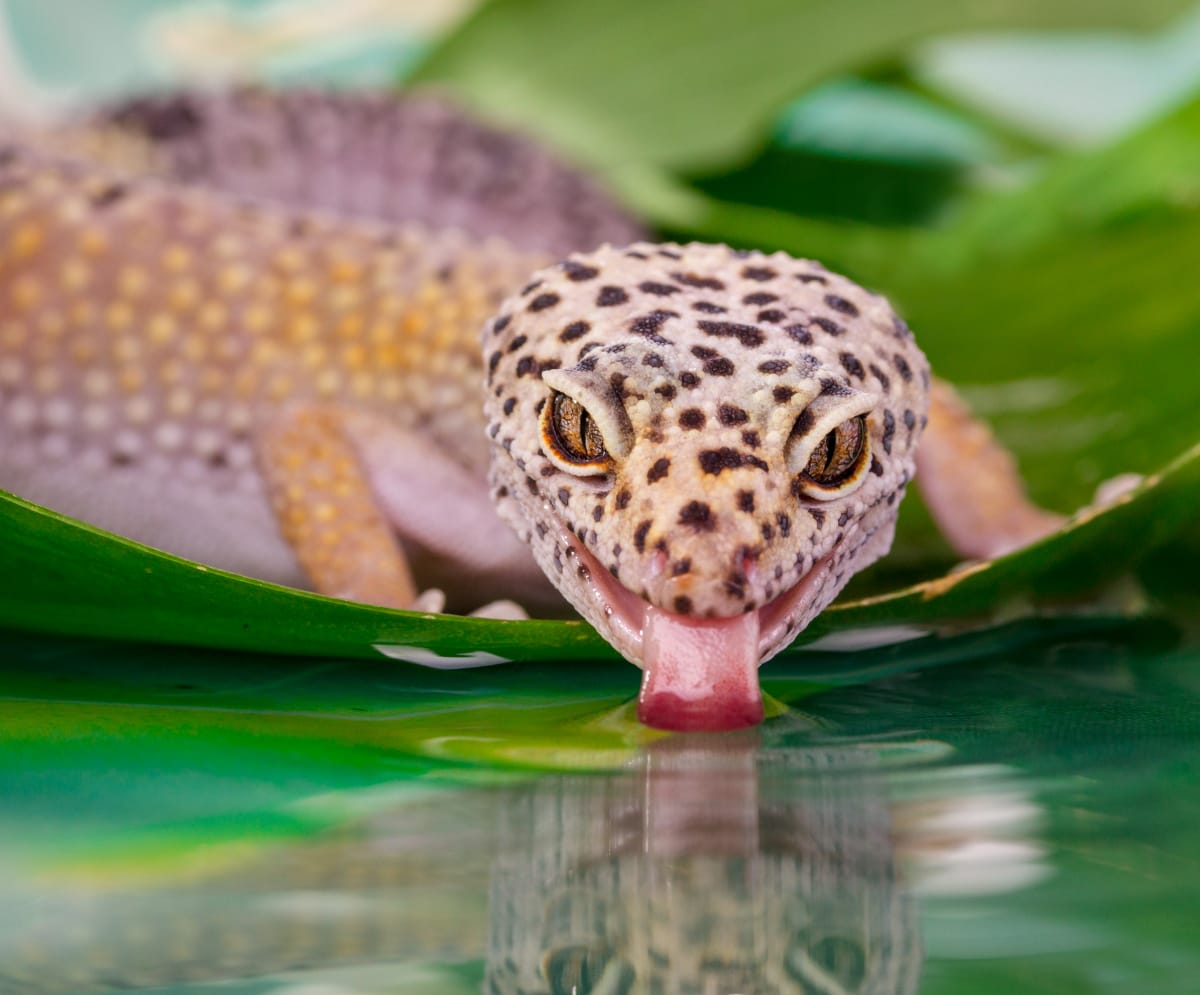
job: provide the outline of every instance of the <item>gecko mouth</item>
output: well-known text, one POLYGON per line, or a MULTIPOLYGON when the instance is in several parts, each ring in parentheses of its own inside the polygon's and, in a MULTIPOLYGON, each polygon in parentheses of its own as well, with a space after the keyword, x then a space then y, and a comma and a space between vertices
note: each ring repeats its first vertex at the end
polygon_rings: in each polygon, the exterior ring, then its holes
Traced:
POLYGON ((644 671, 638 714, 645 724, 664 729, 714 731, 747 727, 762 720, 762 703, 757 677, 758 666, 787 636, 793 624, 822 589, 831 556, 822 557, 797 583, 760 608, 723 618, 701 618, 670 612, 653 604, 621 585, 574 536, 564 530, 564 542, 578 562, 590 596, 607 621, 608 635, 616 648, 644 671))

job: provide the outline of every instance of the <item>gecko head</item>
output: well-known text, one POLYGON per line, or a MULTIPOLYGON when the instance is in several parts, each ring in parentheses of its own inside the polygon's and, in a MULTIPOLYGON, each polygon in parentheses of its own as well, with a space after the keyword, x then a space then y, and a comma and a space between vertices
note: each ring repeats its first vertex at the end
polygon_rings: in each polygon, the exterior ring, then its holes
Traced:
POLYGON ((492 442, 491 483, 500 513, 530 545, 540 566, 570 602, 621 654, 645 670, 638 715, 648 724, 671 729, 725 729, 754 724, 763 715, 756 668, 792 641, 858 571, 887 552, 925 418, 929 378, 925 359, 886 301, 811 262, 708 245, 639 245, 575 256, 536 275, 484 329, 487 429, 492 442))

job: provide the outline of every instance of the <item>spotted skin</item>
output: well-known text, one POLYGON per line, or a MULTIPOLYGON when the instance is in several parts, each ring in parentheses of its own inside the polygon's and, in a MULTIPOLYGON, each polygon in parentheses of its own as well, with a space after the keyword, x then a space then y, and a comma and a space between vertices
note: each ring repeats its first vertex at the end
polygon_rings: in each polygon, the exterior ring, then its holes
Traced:
POLYGON ((809 261, 707 245, 637 245, 622 249, 606 248, 539 272, 522 292, 508 299, 483 334, 488 369, 485 411, 492 448, 491 483, 502 515, 531 545, 538 562, 580 613, 635 663, 642 655, 636 623, 614 622, 621 594, 596 588, 596 565, 629 593, 665 611, 700 618, 724 618, 766 607, 815 573, 815 590, 777 623, 760 657, 772 656, 833 599, 853 574, 887 552, 926 416, 930 381, 928 367, 910 332, 885 300, 809 261), (554 389, 583 402, 604 430, 614 461, 610 472, 580 478, 549 460, 539 432, 539 418, 554 389), (831 500, 813 496, 802 473, 808 454, 839 422, 866 415, 871 456, 855 489, 831 500))
MULTIPOLYGON (((316 155, 330 133, 361 145, 371 169, 389 161, 355 129, 426 113, 410 100, 398 116, 331 97, 308 123, 305 99, 259 97, 140 104, 105 118, 93 144, 102 165, 85 159, 76 133, 0 140, 0 486, 57 510, 204 563, 360 601, 439 611, 445 586, 456 610, 511 597, 540 611, 564 597, 627 658, 668 680, 643 718, 675 728, 726 728, 762 717, 755 669, 792 640, 858 571, 886 553, 930 411, 931 383, 925 358, 887 302, 813 262, 705 245, 610 245, 548 267, 563 230, 555 221, 534 248, 490 235, 508 215, 491 201, 485 170, 446 193, 439 168, 423 174, 426 199, 457 204, 437 225, 478 201, 471 225, 428 228, 391 204, 381 225, 345 217, 380 201, 341 201, 318 183, 281 184, 274 200, 255 187, 255 176, 316 155), (608 454, 584 473, 550 457, 544 416, 556 391, 587 409, 608 454), (833 489, 816 486, 807 463, 836 429, 864 425, 867 451, 833 489), (264 151, 226 169, 221 159, 251 132, 246 121, 283 123, 264 151), (685 716, 681 688, 708 709, 685 716)), ((932 398, 931 511, 973 556, 1010 548, 1054 528, 1058 517, 1030 512, 1007 453, 940 389, 932 398)), ((497 169, 527 153, 455 127, 473 156, 496 152, 497 169)), ((597 229, 566 210, 573 245, 587 247, 597 229)), ((452 142, 438 146, 445 165, 454 161, 452 142)))

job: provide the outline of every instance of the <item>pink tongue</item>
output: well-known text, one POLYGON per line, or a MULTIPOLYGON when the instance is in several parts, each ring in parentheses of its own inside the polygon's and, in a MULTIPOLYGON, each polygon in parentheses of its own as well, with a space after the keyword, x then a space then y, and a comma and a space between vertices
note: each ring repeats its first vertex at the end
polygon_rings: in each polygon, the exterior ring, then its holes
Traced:
POLYGON ((758 664, 759 619, 756 610, 731 618, 699 620, 677 615, 649 605, 644 615, 643 634, 644 677, 639 698, 638 716, 641 722, 651 727, 679 731, 716 731, 742 728, 760 723, 763 712, 757 674, 758 664))

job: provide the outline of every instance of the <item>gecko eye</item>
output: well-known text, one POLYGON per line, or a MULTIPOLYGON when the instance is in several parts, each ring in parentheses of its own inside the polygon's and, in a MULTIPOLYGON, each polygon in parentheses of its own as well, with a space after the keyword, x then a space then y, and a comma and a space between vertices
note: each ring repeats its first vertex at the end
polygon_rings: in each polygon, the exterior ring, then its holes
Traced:
POLYGON ((869 455, 868 435, 865 416, 859 415, 841 423, 823 437, 812 452, 801 474, 803 488, 805 495, 825 501, 842 496, 861 480, 869 455))
POLYGON ((585 407, 574 399, 558 391, 554 391, 549 403, 542 408, 541 431, 543 448, 549 459, 561 469, 578 476, 589 476, 608 473, 611 468, 612 461, 599 426, 585 407))

